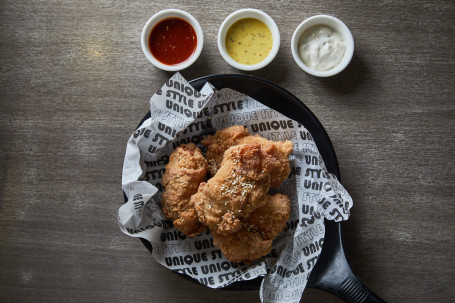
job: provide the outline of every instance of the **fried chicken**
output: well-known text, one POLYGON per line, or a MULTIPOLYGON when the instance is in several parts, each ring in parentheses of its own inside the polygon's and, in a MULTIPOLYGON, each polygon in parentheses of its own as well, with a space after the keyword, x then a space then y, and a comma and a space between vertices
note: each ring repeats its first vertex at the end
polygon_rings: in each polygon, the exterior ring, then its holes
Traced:
POLYGON ((192 143, 187 144, 183 144, 176 148, 171 155, 163 176, 162 183, 165 188, 162 197, 162 210, 164 215, 173 221, 175 227, 188 236, 193 236, 201 233, 206 230, 206 226, 199 222, 197 214, 193 204, 190 200, 191 196, 197 192, 199 185, 204 179, 208 170, 208 165, 200 150, 192 143))
POLYGON ((257 232, 249 232, 245 229, 242 229, 237 232, 226 235, 212 232, 214 243, 222 252, 227 259, 236 263, 242 263, 240 262, 250 263, 254 260, 264 256, 271 251, 272 244, 272 240, 263 240, 257 232))
POLYGON ((176 228, 188 236, 198 235, 209 228, 213 236, 215 245, 219 247, 229 261, 249 263, 268 254, 271 250, 273 241, 282 230, 290 215, 291 209, 289 198, 283 194, 267 195, 270 187, 278 187, 288 176, 290 172, 289 156, 293 149, 291 141, 274 142, 257 135, 251 135, 244 126, 235 126, 216 132, 215 136, 210 136, 201 142, 207 146, 207 163, 200 151, 193 143, 181 145, 172 153, 162 180, 165 189, 162 196, 162 208, 164 215, 172 220, 176 228), (212 176, 208 181, 203 182, 209 168, 212 176))
POLYGON ((245 127, 237 125, 220 130, 219 130, 212 136, 208 137, 201 142, 207 147, 206 157, 208 161, 210 174, 213 176, 217 172, 221 165, 224 153, 229 147, 242 144, 261 144, 261 146, 272 145, 276 147, 275 152, 271 155, 276 159, 275 164, 271 172, 271 187, 279 187, 284 180, 289 176, 290 172, 289 156, 293 150, 293 145, 291 141, 271 141, 258 135, 251 135, 245 127))
POLYGON ((250 135, 248 131, 244 126, 239 126, 238 125, 230 127, 217 131, 214 135, 206 137, 202 142, 203 145, 207 146, 206 158, 208 161, 210 174, 214 176, 220 167, 223 159, 224 153, 229 147, 233 146, 238 145, 238 141, 245 137, 250 135))
POLYGON ((243 226, 247 229, 259 233, 264 240, 271 240, 275 239, 285 226, 285 224, 289 218, 291 211, 291 204, 288 196, 281 194, 277 194, 273 195, 265 195, 266 204, 259 208, 244 220, 243 226))
POLYGON ((289 218, 291 210, 291 206, 288 196, 281 194, 272 195, 264 195, 265 204, 260 207, 245 219, 241 219, 242 223, 242 228, 236 232, 228 234, 223 234, 212 232, 214 240, 214 244, 219 247, 226 258, 231 261, 238 263, 242 262, 249 263, 253 260, 264 256, 270 252, 272 247, 272 242, 282 230, 286 222, 289 218))
POLYGON ((201 183, 199 187, 198 192, 191 197, 190 203, 195 206, 200 222, 208 226, 212 232, 224 234, 231 233, 238 231, 242 226, 241 218, 246 218, 259 207, 266 203, 264 196, 268 191, 270 187, 270 173, 276 161, 271 155, 277 150, 274 145, 261 146, 260 144, 246 144, 230 147, 224 154, 224 158, 219 169, 215 175, 205 183, 201 183))

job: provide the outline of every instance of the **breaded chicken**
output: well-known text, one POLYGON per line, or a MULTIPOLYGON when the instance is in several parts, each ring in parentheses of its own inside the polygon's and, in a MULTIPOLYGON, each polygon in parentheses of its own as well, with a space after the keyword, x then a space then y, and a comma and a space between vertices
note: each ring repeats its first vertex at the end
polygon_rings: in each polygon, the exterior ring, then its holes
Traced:
POLYGON ((214 238, 214 244, 219 247, 222 252, 227 259, 233 262, 242 262, 249 263, 253 260, 266 255, 271 251, 272 242, 282 230, 290 216, 291 208, 290 200, 286 195, 280 194, 274 195, 264 195, 265 204, 252 213, 246 218, 242 218, 242 227, 238 232, 227 234, 212 233, 214 238))
POLYGON ((291 204, 288 196, 281 194, 276 194, 274 195, 265 195, 266 203, 255 211, 243 221, 243 227, 250 231, 255 231, 265 240, 274 240, 283 229, 291 213, 291 204))
POLYGON ((217 131, 214 135, 206 137, 202 142, 203 145, 207 146, 206 158, 209 164, 209 171, 212 176, 214 176, 220 167, 222 162, 224 153, 229 147, 233 146, 238 145, 238 141, 245 137, 250 135, 249 131, 243 126, 238 125, 230 127, 217 131))
POLYGON ((206 157, 209 164, 209 170, 212 177, 217 171, 220 168, 224 153, 229 147, 242 144, 250 144, 273 145, 277 148, 272 156, 276 159, 275 164, 271 172, 271 187, 279 187, 284 180, 289 176, 290 172, 289 156, 293 150, 293 145, 291 141, 272 141, 264 138, 258 135, 251 135, 245 127, 236 125, 218 131, 212 136, 208 137, 201 142, 207 147, 206 157))
POLYGON ((259 207, 265 204, 264 196, 270 188, 270 173, 275 163, 275 159, 271 156, 277 148, 273 145, 263 146, 259 144, 247 144, 230 147, 225 153, 223 160, 219 169, 215 175, 205 183, 201 183, 197 193, 191 197, 190 203, 195 206, 200 222, 208 226, 212 232, 225 234, 238 231, 242 226, 240 218, 245 218, 259 207))
POLYGON ((175 227, 188 236, 193 236, 201 233, 206 230, 206 226, 199 222, 197 214, 193 205, 190 200, 191 196, 197 192, 199 185, 204 179, 208 170, 208 165, 200 150, 192 143, 187 144, 183 144, 176 148, 171 155, 163 176, 162 183, 165 188, 162 197, 162 210, 164 215, 173 221, 175 227))
POLYGON ((212 232, 214 243, 222 252, 227 259, 233 262, 238 263, 243 262, 250 263, 254 260, 264 256, 270 252, 272 247, 272 240, 263 240, 257 232, 250 232, 245 229, 242 229, 237 232, 226 235, 212 232))

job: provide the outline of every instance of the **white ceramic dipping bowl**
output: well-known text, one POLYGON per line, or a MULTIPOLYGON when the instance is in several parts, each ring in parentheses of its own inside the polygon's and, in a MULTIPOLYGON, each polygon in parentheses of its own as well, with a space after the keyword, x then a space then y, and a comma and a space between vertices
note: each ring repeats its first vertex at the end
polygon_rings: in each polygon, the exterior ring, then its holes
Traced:
POLYGON ((304 71, 314 76, 321 77, 329 77, 337 74, 344 70, 351 60, 354 52, 354 42, 352 34, 346 25, 341 21, 333 16, 325 15, 317 15, 304 20, 296 29, 292 37, 291 44, 291 49, 294 60, 304 71), (315 70, 307 66, 302 60, 299 54, 299 41, 302 36, 307 30, 316 25, 325 25, 332 28, 340 34, 346 46, 344 55, 342 59, 334 68, 324 71, 315 70))
POLYGON ((218 33, 218 48, 223 59, 229 64, 235 68, 246 71, 251 71, 260 69, 266 66, 274 59, 278 52, 280 45, 280 34, 277 25, 271 17, 262 11, 255 9, 248 8, 236 11, 229 15, 222 23, 218 33), (272 48, 266 58, 255 64, 250 65, 242 64, 236 61, 228 54, 225 43, 226 35, 230 27, 237 21, 246 18, 253 18, 263 22, 271 31, 273 41, 272 48))
POLYGON ((141 35, 141 44, 142 50, 146 58, 156 67, 166 71, 176 71, 185 69, 195 62, 201 53, 204 41, 203 34, 200 24, 198 22, 193 16, 186 12, 178 9, 167 9, 159 12, 154 15, 148 20, 143 28, 141 35), (165 64, 157 60, 152 54, 149 47, 149 40, 151 32, 156 25, 161 21, 171 17, 183 19, 191 25, 195 31, 197 38, 197 43, 196 48, 192 55, 186 60, 178 64, 170 65, 165 64))

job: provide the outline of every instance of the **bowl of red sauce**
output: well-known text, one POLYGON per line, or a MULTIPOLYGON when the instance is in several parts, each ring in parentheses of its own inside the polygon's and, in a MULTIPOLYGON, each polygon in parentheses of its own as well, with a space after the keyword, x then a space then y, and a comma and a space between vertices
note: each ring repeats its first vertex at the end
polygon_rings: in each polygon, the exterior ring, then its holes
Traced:
POLYGON ((166 9, 155 14, 147 21, 142 31, 141 38, 141 46, 145 56, 154 66, 163 70, 170 71, 176 71, 184 69, 188 67, 196 61, 202 51, 203 43, 203 32, 198 22, 193 16, 186 12, 178 9, 166 9))

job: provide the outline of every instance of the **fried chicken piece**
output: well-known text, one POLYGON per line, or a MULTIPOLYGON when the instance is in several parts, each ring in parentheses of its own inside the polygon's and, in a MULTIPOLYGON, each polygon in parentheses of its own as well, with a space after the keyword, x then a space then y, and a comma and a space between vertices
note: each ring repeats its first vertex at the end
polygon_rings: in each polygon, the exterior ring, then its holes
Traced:
POLYGON ((183 144, 176 148, 171 155, 163 176, 162 183, 165 188, 162 197, 162 210, 164 215, 173 221, 175 227, 188 236, 193 236, 201 233, 206 230, 206 226, 199 222, 198 217, 193 204, 190 200, 191 196, 197 192, 199 185, 204 179, 208 170, 208 165, 199 148, 197 148, 193 142, 188 144, 183 144))
POLYGON ((271 251, 272 245, 272 240, 263 240, 257 232, 250 232, 245 229, 242 229, 237 232, 226 235, 214 232, 212 232, 214 243, 222 252, 227 259, 233 262, 238 263, 243 262, 250 263, 254 260, 266 255, 271 251))
POLYGON ((244 220, 243 227, 250 231, 254 231, 261 235, 261 238, 265 240, 274 240, 283 229, 291 213, 291 204, 288 196, 281 194, 277 194, 273 195, 265 195, 266 204, 260 207, 244 220))
POLYGON ((259 207, 265 204, 264 196, 270 188, 270 172, 275 163, 275 159, 271 156, 275 151, 276 147, 274 145, 262 146, 259 144, 245 144, 231 147, 226 151, 220 168, 214 176, 206 182, 201 183, 199 187, 198 192, 191 197, 190 203, 195 206, 200 222, 208 226, 212 232, 220 233, 224 234, 238 231, 242 226, 241 218, 245 218, 259 207))
POLYGON ((229 147, 233 146, 238 145, 238 141, 245 137, 250 135, 249 131, 243 126, 238 125, 230 127, 217 131, 214 135, 206 137, 202 142, 203 145, 207 146, 206 158, 208 162, 209 166, 209 171, 212 176, 214 176, 220 167, 223 159, 224 153, 229 147))
POLYGON ((242 219, 242 227, 238 232, 227 234, 223 234, 212 232, 214 240, 214 244, 219 247, 226 258, 231 261, 238 263, 242 262, 249 263, 256 259, 266 255, 271 251, 272 246, 272 242, 282 230, 290 216, 291 208, 290 200, 286 195, 280 194, 274 195, 265 195, 263 199, 266 201, 264 205, 260 207, 245 219, 242 219))
POLYGON ((241 144, 250 144, 273 145, 277 148, 272 156, 277 160, 271 172, 271 187, 279 187, 284 180, 289 176, 290 172, 289 156, 293 150, 293 145, 291 141, 272 141, 262 137, 259 135, 251 135, 245 127, 237 125, 217 131, 213 136, 208 137, 201 142, 207 147, 206 159, 208 160, 210 173, 213 177, 219 168, 220 168, 224 153, 229 147, 241 144))
POLYGON ((293 150, 293 145, 291 141, 271 141, 264 138, 258 135, 253 135, 242 138, 239 143, 244 144, 258 143, 264 146, 264 145, 273 144, 276 148, 276 149, 272 156, 275 158, 275 164, 270 173, 271 175, 271 182, 270 186, 273 188, 279 187, 283 181, 287 179, 291 171, 289 157, 293 150))

